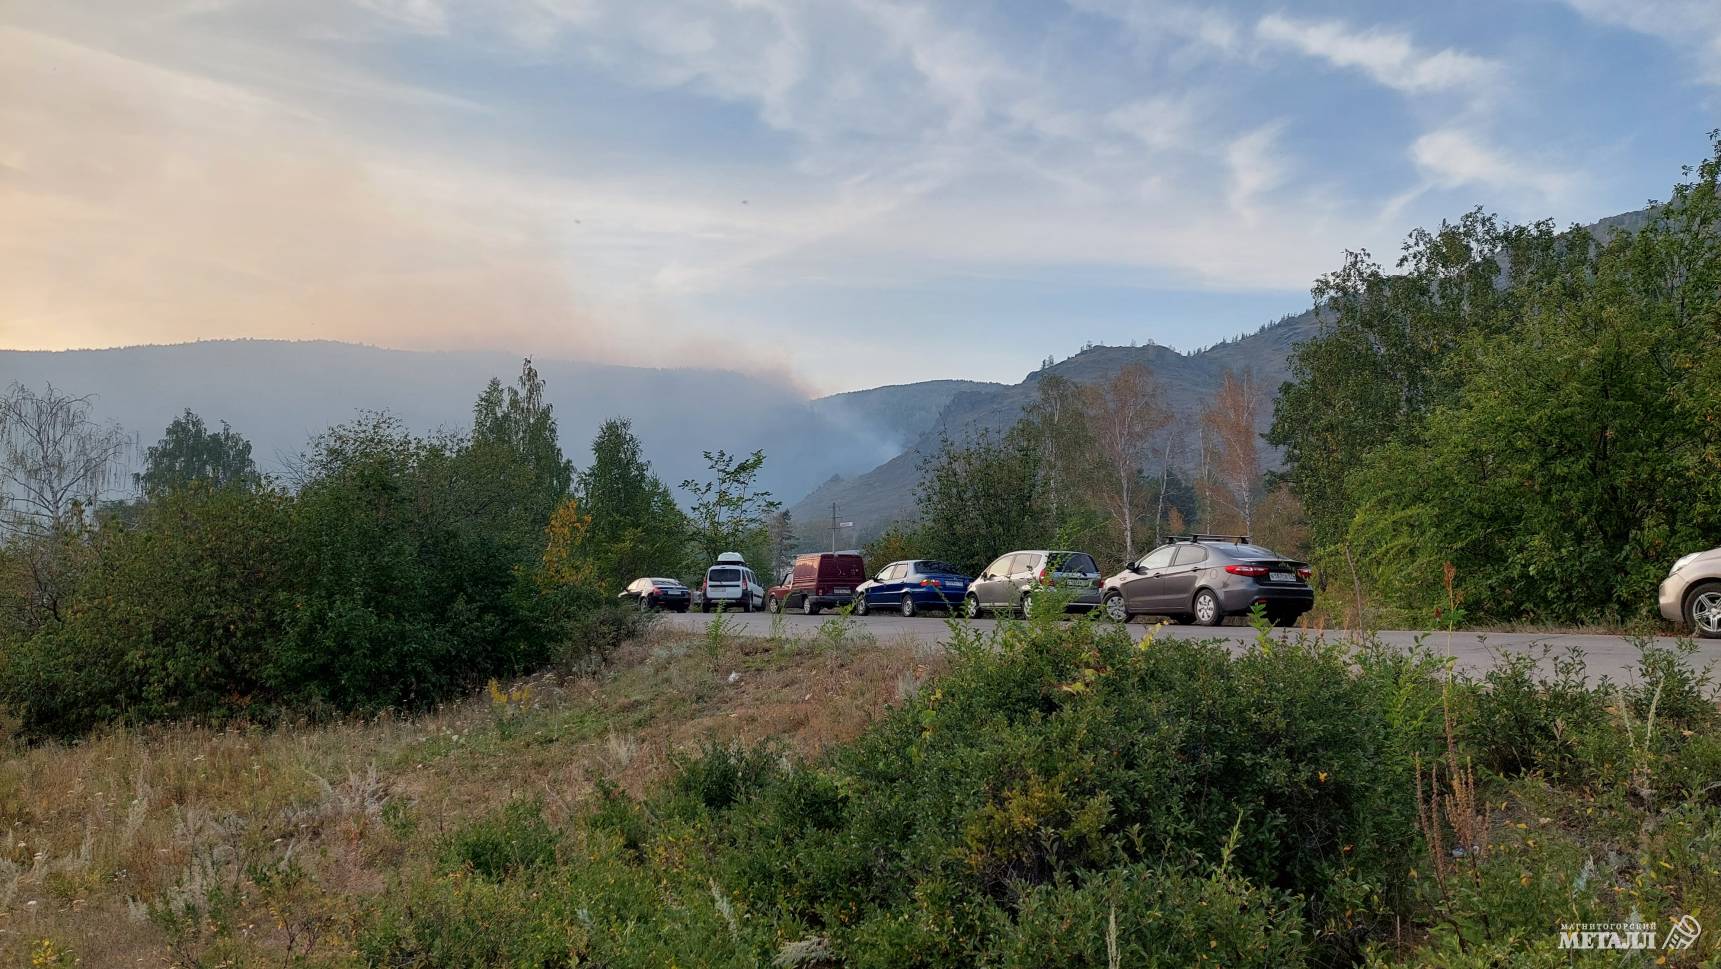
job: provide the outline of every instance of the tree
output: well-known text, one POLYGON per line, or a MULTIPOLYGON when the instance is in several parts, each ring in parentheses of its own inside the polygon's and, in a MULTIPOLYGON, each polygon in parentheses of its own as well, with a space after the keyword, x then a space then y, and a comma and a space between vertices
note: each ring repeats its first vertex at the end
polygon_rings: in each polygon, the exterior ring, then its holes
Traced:
POLYGON ((771 549, 770 558, 771 575, 775 577, 789 566, 795 554, 795 545, 797 538, 795 526, 790 513, 786 508, 771 516, 767 527, 771 549))
POLYGON ((1218 514, 1215 521, 1202 523, 1209 529, 1248 532, 1254 527, 1255 496, 1263 481, 1257 429, 1259 417, 1265 404, 1262 393, 1251 372, 1246 368, 1241 374, 1228 370, 1224 373, 1220 388, 1201 417, 1213 458, 1209 471, 1211 505, 1218 514))
POLYGON ((475 403, 471 443, 475 449, 500 451, 527 468, 532 482, 529 495, 524 496, 531 518, 541 528, 552 512, 571 492, 574 475, 573 466, 561 449, 553 407, 546 398, 544 382, 530 359, 526 357, 515 385, 506 388, 494 377, 475 403))
POLYGON ((0 499, 7 502, 3 527, 8 534, 45 534, 63 525, 81 509, 93 509, 101 497, 119 486, 122 460, 128 441, 118 425, 96 421, 91 414, 91 397, 69 395, 56 390, 50 383, 41 394, 21 384, 13 384, 0 399, 0 499))
POLYGON ((632 431, 630 421, 618 418, 605 421, 592 443, 593 463, 576 478, 581 511, 591 520, 585 541, 600 589, 615 592, 623 584, 642 575, 678 575, 684 566, 688 522, 668 489, 652 472, 650 464, 643 458, 641 443, 632 431))
POLYGON ((1045 479, 1041 472, 1042 450, 1028 422, 1023 422, 1001 437, 984 430, 960 445, 945 437, 939 450, 923 462, 917 496, 927 557, 942 559, 976 574, 1001 551, 1027 547, 1042 547, 1056 534, 1048 516, 1045 479))
POLYGON ((719 450, 702 452, 711 473, 710 480, 686 479, 680 487, 692 497, 692 542, 706 563, 712 561, 722 552, 743 549, 764 549, 770 545, 765 530, 765 518, 779 509, 781 503, 773 500, 770 492, 756 489, 756 478, 765 460, 765 453, 758 449, 744 459, 719 450))
POLYGON ((1097 459, 1095 491, 1120 531, 1124 561, 1136 559, 1135 528, 1137 519, 1145 514, 1144 501, 1149 493, 1144 471, 1153 437, 1171 422, 1159 390, 1145 366, 1134 363, 1118 371, 1110 380, 1082 387, 1081 396, 1097 459))
POLYGON ((188 409, 169 424, 161 441, 147 450, 144 472, 133 476, 138 488, 146 496, 154 497, 194 481, 205 482, 216 488, 235 487, 253 487, 260 483, 250 443, 223 421, 219 432, 211 434, 201 417, 188 409))

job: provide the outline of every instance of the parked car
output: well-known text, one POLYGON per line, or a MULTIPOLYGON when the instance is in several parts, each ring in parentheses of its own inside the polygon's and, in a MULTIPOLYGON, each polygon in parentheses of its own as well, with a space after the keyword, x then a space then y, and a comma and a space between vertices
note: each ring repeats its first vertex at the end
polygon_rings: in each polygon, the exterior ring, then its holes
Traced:
POLYGON ((799 609, 807 615, 816 615, 822 608, 839 607, 851 603, 855 590, 866 577, 862 555, 852 552, 802 554, 798 556, 779 584, 769 591, 768 600, 770 610, 777 613, 785 609, 799 609))
POLYGON ((686 612, 690 606, 692 595, 690 590, 678 580, 658 577, 642 577, 633 581, 618 595, 619 599, 636 601, 642 608, 657 609, 669 609, 679 612, 686 612))
POLYGON ((1278 625, 1289 626, 1314 606, 1314 592, 1307 582, 1312 572, 1306 563, 1287 559, 1266 548, 1250 543, 1247 536, 1177 535, 1105 581, 1103 588, 1104 609, 1108 617, 1121 622, 1142 614, 1165 615, 1177 622, 1212 626, 1220 624, 1227 616, 1247 614, 1256 603, 1265 606, 1267 616, 1278 625))
POLYGON ((738 553, 726 552, 719 555, 716 564, 707 569, 702 587, 701 608, 704 613, 718 607, 747 612, 763 607, 765 600, 765 588, 760 584, 752 570, 738 553))
POLYGON ((1068 609, 1092 609, 1100 604, 1100 573, 1094 559, 1086 552, 1051 550, 1021 550, 1001 556, 988 565, 973 581, 964 600, 964 613, 972 619, 984 612, 1019 611, 1025 616, 1032 612, 1032 592, 1037 588, 1057 586, 1076 593, 1076 597, 1067 605, 1068 609))
POLYGON ((963 601, 972 580, 955 567, 941 561, 924 559, 896 561, 886 566, 872 578, 860 584, 855 593, 854 612, 858 615, 866 615, 875 609, 893 609, 906 617, 912 617, 921 610, 930 608, 954 612, 963 601))
POLYGON ((1659 610, 1663 618, 1689 627, 1701 638, 1721 638, 1721 547, 1686 555, 1677 560, 1659 588, 1659 610))

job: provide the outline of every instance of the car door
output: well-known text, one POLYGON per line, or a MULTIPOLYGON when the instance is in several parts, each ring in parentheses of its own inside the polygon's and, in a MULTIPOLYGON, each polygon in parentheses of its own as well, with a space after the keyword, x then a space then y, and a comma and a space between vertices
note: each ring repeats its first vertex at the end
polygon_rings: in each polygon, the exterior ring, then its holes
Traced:
POLYGON ((1136 565, 1136 574, 1124 580, 1121 585, 1126 604, 1131 612, 1153 613, 1158 605, 1157 585, 1162 574, 1172 563, 1177 546, 1167 545, 1155 549, 1139 560, 1136 565))
POLYGON ((1013 598, 1006 600, 1004 590, 1008 586, 1011 564, 1018 557, 1013 554, 999 557, 983 571, 972 587, 977 600, 986 608, 995 608, 1008 601, 1013 605, 1013 598))
POLYGON ((1163 614, 1177 614, 1189 609, 1202 571, 1210 560, 1210 551, 1197 543, 1177 545, 1175 556, 1169 568, 1165 570, 1156 587, 1157 599, 1154 610, 1163 614))
POLYGON ((892 575, 897 566, 894 562, 880 571, 867 585, 865 596, 869 608, 882 605, 887 601, 892 575))
POLYGON ((1032 590, 1037 581, 1037 574, 1043 563, 1043 556, 1036 552, 1025 552, 1016 554, 1012 563, 1009 587, 1004 605, 1014 606, 1018 604, 1022 595, 1032 590))

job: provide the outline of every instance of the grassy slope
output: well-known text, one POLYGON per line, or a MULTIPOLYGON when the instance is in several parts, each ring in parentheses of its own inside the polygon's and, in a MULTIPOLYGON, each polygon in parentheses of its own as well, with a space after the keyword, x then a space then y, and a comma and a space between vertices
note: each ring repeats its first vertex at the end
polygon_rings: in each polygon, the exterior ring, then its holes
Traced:
POLYGON ((394 870, 429 865, 441 833, 488 815, 515 796, 540 796, 550 816, 564 818, 601 777, 637 794, 666 772, 674 756, 707 741, 778 739, 807 754, 855 736, 887 704, 941 666, 943 660, 907 643, 771 642, 657 633, 630 648, 599 679, 562 681, 540 676, 412 720, 386 719, 271 731, 180 727, 144 732, 114 731, 74 746, 43 746, 0 760, 0 826, 9 833, 0 849, 0 962, 106 966, 189 964, 210 925, 191 927, 179 952, 136 899, 161 899, 216 879, 246 885, 243 900, 217 918, 231 923, 240 953, 280 965, 289 948, 326 957, 345 948, 343 930, 394 870), (272 899, 248 883, 247 866, 279 866, 288 848, 307 880, 281 889, 294 897, 272 899))

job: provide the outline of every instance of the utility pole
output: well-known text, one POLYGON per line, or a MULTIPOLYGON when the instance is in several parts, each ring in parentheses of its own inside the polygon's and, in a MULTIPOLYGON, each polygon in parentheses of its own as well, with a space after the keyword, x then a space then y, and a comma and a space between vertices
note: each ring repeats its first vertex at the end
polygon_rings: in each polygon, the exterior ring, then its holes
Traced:
POLYGON ((833 500, 831 508, 831 522, 830 526, 831 540, 831 546, 830 551, 834 554, 837 550, 837 535, 841 529, 856 527, 854 522, 843 522, 838 520, 837 505, 833 500))

